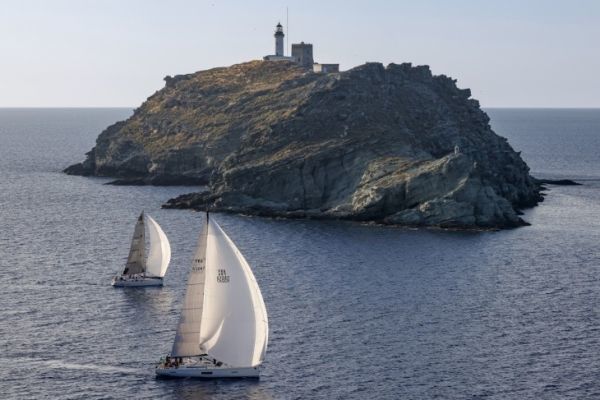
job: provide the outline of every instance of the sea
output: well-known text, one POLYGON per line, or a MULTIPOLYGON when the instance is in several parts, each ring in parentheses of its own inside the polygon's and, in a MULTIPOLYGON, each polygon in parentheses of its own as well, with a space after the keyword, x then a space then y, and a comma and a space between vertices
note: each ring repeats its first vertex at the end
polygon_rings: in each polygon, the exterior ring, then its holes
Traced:
POLYGON ((548 186, 544 202, 522 215, 532 225, 498 232, 470 232, 394 227, 348 222, 275 219, 224 214, 213 215, 250 262, 261 289, 269 315, 269 344, 260 380, 155 380, 154 365, 170 351, 194 246, 201 229, 202 214, 188 210, 161 210, 161 204, 179 194, 194 191, 196 187, 110 186, 107 179, 64 175, 60 170, 82 159, 105 127, 132 114, 132 109, 71 109, 0 109, 0 398, 5 399, 536 399, 600 399, 600 109, 487 109, 492 127, 522 155, 535 177, 576 180, 582 186, 548 186), (172 260, 163 288, 121 289, 110 287, 111 277, 123 268, 136 218, 142 210, 155 217, 171 240, 172 260))

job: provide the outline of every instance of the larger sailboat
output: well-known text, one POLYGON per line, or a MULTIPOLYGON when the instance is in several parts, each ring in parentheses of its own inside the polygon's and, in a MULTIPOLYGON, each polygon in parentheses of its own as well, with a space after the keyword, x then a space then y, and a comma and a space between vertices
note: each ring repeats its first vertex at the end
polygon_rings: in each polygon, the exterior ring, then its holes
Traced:
POLYGON ((151 217, 142 212, 139 217, 136 224, 126 265, 121 275, 114 276, 111 285, 119 287, 161 286, 170 261, 171 253, 170 245, 166 235, 156 221, 151 217), (145 222, 146 218, 150 242, 149 253, 146 259, 145 255, 145 249, 146 235, 145 222))
POLYGON ((258 285, 248 263, 232 241, 216 222, 207 213, 204 227, 199 239, 188 277, 186 293, 183 302, 181 314, 171 353, 156 366, 157 376, 211 378, 258 378, 259 368, 264 358, 268 340, 268 322, 266 308, 258 285))

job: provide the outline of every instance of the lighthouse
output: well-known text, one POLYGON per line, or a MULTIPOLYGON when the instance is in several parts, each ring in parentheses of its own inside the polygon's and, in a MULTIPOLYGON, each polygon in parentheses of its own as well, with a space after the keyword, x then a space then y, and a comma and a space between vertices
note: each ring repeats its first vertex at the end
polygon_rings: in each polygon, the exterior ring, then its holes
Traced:
POLYGON ((283 28, 281 24, 282 23, 278 23, 276 27, 276 30, 274 35, 275 39, 275 55, 278 56, 284 56, 284 36, 283 28))
POLYGON ((263 59, 267 61, 292 61, 296 60, 292 57, 284 55, 284 39, 285 35, 281 23, 277 23, 274 35, 275 39, 275 55, 270 55, 264 56, 263 59))

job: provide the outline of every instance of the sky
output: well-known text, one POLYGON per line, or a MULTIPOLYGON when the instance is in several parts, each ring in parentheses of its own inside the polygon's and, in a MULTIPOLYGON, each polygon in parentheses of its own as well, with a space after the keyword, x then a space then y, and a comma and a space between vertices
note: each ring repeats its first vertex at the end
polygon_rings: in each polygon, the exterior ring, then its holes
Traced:
POLYGON ((457 79, 459 88, 470 88, 483 107, 600 107, 600 0, 419 0, 221 1, 175 0, 0 0, 0 107, 137 107, 149 96, 164 86, 163 77, 253 60, 274 52, 274 27, 280 20, 288 31, 288 44, 303 41, 313 44, 315 61, 323 63, 339 63, 343 71, 369 61, 427 64, 435 74, 444 74, 457 79), (286 23, 286 7, 289 14, 289 27, 286 23))

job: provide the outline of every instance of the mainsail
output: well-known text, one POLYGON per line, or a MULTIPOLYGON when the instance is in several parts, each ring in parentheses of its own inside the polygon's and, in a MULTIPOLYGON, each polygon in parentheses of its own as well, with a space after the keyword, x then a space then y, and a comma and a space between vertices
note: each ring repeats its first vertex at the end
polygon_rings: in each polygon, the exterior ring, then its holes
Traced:
POLYGON ((188 277, 186 292, 183 302, 182 309, 171 353, 171 356, 177 357, 196 356, 205 353, 200 349, 199 342, 200 328, 204 299, 205 267, 205 260, 207 240, 208 224, 208 214, 201 235, 200 235, 188 277))
POLYGON ((260 290, 248 263, 231 240, 214 220, 209 219, 199 241, 199 246, 192 266, 182 313, 171 355, 175 357, 197 355, 205 353, 230 366, 257 366, 263 361, 268 341, 268 323, 266 310, 260 290))
POLYGON ((142 212, 137 221, 134 231, 129 254, 125 268, 122 275, 130 275, 144 273, 145 235, 144 220, 144 214, 142 212))
POLYGON ((148 229, 150 240, 150 245, 149 254, 146 263, 146 275, 157 277, 164 277, 170 261, 171 253, 170 245, 166 235, 156 221, 148 215, 148 229))

